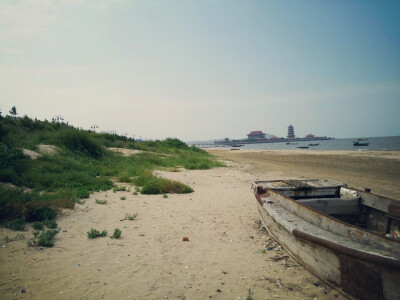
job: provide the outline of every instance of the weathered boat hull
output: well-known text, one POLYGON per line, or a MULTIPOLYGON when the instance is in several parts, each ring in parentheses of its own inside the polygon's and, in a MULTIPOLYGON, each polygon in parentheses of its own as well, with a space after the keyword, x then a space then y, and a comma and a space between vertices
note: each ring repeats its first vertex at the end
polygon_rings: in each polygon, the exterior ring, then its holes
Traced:
POLYGON ((393 241, 347 224, 316 211, 297 202, 290 198, 273 191, 268 190, 263 194, 255 193, 262 223, 274 239, 280 243, 290 254, 309 270, 324 281, 345 292, 357 298, 364 299, 400 299, 400 261, 397 257, 381 255, 384 251, 370 250, 365 246, 369 242, 389 247, 393 241), (354 238, 355 242, 347 245, 345 237, 354 238), (334 229, 335 235, 321 228, 334 229), (356 247, 360 241, 360 248, 356 247), (290 213, 296 210, 296 214, 290 213))

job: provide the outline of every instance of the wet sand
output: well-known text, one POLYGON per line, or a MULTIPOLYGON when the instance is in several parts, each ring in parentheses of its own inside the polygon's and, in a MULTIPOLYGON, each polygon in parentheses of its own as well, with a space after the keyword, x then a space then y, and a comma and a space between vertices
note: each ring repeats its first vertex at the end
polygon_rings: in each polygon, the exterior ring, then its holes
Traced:
POLYGON ((228 163, 228 167, 201 171, 159 172, 162 176, 184 182, 195 190, 193 194, 161 196, 133 195, 134 187, 130 191, 94 193, 83 205, 77 204, 75 210, 66 210, 57 219, 60 229, 53 248, 28 247, 26 242, 32 235, 32 230, 27 228, 21 240, 5 242, 5 237, 13 238, 19 233, 0 227, 0 294, 3 299, 246 299, 250 288, 255 299, 343 299, 342 295, 322 282, 295 261, 270 238, 260 225, 254 196, 250 188, 252 180, 287 178, 329 178, 343 181, 357 188, 369 187, 374 192, 400 199, 400 152, 314 151, 254 151, 208 150, 228 163), (87 239, 87 232, 92 228, 108 231, 108 236, 91 240, 87 239), (122 229, 121 239, 110 239, 115 228, 122 229), (126 214, 139 213, 134 221, 123 220, 126 214), (106 205, 96 204, 96 200, 108 200, 106 205), (189 237, 189 242, 183 242, 183 237, 189 237))

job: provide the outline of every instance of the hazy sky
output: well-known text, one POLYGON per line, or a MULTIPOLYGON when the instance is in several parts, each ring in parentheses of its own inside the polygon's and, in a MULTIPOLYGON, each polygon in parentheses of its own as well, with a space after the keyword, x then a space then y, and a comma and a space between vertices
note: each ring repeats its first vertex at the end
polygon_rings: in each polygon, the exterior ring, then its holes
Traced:
POLYGON ((60 0, 0 0, 0 108, 4 116, 15 105, 19 114, 49 120, 55 115, 62 115, 70 124, 89 129, 94 123, 103 131, 114 130, 141 138, 162 139, 168 137, 177 137, 185 141, 224 138, 244 138, 252 129, 286 137, 288 124, 294 124, 296 136, 303 136, 309 133, 336 137, 383 136, 400 135, 400 1, 333 0, 329 1, 234 1, 200 0, 196 1, 60 0))

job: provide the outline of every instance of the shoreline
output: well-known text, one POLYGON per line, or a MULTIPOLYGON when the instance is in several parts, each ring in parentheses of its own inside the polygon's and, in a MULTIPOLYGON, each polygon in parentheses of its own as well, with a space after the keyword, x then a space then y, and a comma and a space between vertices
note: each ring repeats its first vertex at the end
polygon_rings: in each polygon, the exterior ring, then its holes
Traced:
POLYGON ((180 181, 192 187, 195 192, 190 194, 169 194, 167 199, 160 195, 132 195, 133 189, 114 193, 110 191, 95 193, 82 205, 77 204, 74 210, 65 210, 57 219, 60 229, 53 248, 28 247, 26 243, 32 236, 32 228, 24 230, 24 239, 6 243, 4 237, 15 237, 19 232, 0 227, 0 262, 2 266, 0 273, 0 292, 5 299, 31 298, 36 299, 94 299, 210 299, 245 299, 250 288, 256 299, 290 298, 295 299, 344 299, 340 293, 325 284, 290 257, 260 227, 255 197, 250 190, 252 180, 303 178, 328 178, 340 180, 358 188, 371 187, 373 192, 399 199, 400 165, 400 152, 387 154, 359 151, 323 153, 309 153, 299 150, 245 150, 235 151, 207 150, 227 163, 228 167, 203 170, 173 172, 157 171, 163 177, 180 181), (106 229, 111 235, 115 227, 122 230, 122 238, 118 240, 107 237, 89 240, 86 233, 92 228, 100 230, 106 229), (126 214, 139 213, 134 221, 122 220, 126 214), (96 204, 96 199, 107 199, 107 205, 96 204), (188 237, 190 242, 184 242, 182 237, 188 237))

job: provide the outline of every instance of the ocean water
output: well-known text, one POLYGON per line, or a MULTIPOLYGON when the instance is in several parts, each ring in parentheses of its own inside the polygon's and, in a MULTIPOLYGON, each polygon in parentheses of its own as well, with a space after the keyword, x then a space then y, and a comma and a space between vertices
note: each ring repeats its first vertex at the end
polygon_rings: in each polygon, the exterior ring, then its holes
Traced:
POLYGON ((396 136, 394 137, 372 137, 368 138, 369 142, 369 146, 353 146, 353 140, 356 140, 358 138, 338 139, 331 140, 311 141, 302 141, 295 145, 286 145, 286 143, 273 143, 251 144, 247 144, 238 149, 265 150, 297 150, 299 146, 307 146, 311 143, 319 143, 319 146, 311 146, 307 149, 298 149, 303 151, 314 150, 356 150, 364 151, 362 150, 381 151, 400 151, 400 136, 396 136))

